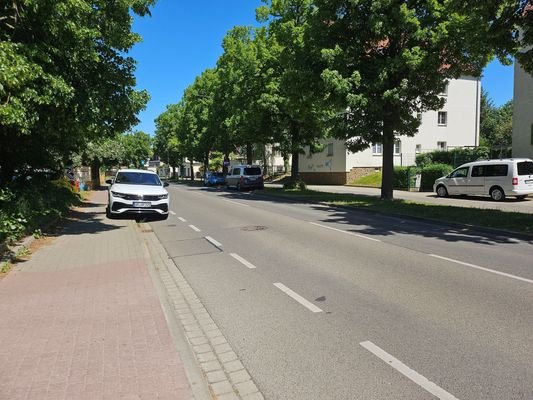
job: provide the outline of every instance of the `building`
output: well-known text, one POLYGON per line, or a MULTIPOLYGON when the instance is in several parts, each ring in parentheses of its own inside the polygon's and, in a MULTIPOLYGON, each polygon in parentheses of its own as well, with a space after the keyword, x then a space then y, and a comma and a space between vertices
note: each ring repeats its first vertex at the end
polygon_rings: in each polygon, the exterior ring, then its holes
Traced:
POLYGON ((512 157, 523 157, 533 159, 533 76, 529 74, 517 63, 514 64, 514 82, 513 105, 513 123, 512 146, 512 157))
MULTIPOLYGON (((446 98, 446 103, 442 110, 427 112, 419 115, 421 122, 418 133, 413 137, 400 137, 395 146, 394 164, 398 166, 406 166, 415 165, 416 154, 436 150, 444 150, 460 147, 476 147, 479 143, 479 125, 481 88, 479 79, 472 77, 463 77, 459 79, 450 81, 445 91, 441 95, 446 98)), ((305 155, 301 155, 299 161, 300 175, 306 183, 315 184, 345 184, 358 178, 380 169, 382 165, 382 146, 378 142, 362 152, 353 153, 347 150, 343 141, 331 139, 322 141, 326 148, 321 153, 311 154, 308 149, 305 155)))

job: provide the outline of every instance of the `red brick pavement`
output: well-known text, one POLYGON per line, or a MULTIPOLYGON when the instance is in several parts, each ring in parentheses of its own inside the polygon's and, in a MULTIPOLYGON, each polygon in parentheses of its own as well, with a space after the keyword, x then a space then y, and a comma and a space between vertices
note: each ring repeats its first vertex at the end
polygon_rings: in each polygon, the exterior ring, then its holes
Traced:
MULTIPOLYGON (((0 400, 31 399, 114 399, 192 399, 192 392, 171 336, 155 289, 141 251, 136 252, 128 258, 117 260, 117 253, 109 252, 110 262, 91 263, 91 259, 47 263, 47 260, 57 260, 63 250, 70 254, 82 253, 92 245, 91 238, 98 234, 94 244, 107 244, 109 249, 116 245, 118 254, 127 255, 123 248, 140 248, 140 243, 135 241, 132 222, 126 221, 113 222, 119 229, 98 231, 76 229, 76 223, 88 228, 87 222, 110 224, 102 215, 103 207, 82 209, 78 220, 70 223, 63 234, 50 246, 37 252, 29 261, 0 281, 0 400)), ((102 193, 96 193, 92 200, 102 200, 102 193)), ((100 252, 97 257, 100 261, 107 257, 100 252)))

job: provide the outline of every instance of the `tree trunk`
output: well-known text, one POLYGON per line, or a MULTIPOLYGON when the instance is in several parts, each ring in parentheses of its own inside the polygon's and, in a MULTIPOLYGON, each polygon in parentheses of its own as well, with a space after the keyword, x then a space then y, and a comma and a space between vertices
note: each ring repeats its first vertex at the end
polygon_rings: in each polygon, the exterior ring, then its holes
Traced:
POLYGON ((300 153, 299 150, 300 146, 299 137, 299 133, 298 128, 295 123, 291 123, 291 145, 292 151, 291 156, 292 154, 291 177, 291 181, 296 181, 299 177, 299 157, 300 153))
POLYGON ((291 174, 291 179, 292 181, 296 181, 298 179, 299 175, 299 155, 300 157, 299 151, 296 151, 292 153, 292 157, 291 174))
POLYGON ((382 163, 382 176, 381 195, 381 199, 389 201, 393 199, 393 187, 394 165, 394 131, 392 122, 390 117, 385 117, 383 123, 383 135, 382 152, 383 156, 382 163))
POLYGON ((249 166, 250 165, 253 163, 253 146, 251 143, 247 143, 246 146, 246 162, 249 166))
POLYGON ((190 180, 193 181, 194 181, 194 172, 193 165, 194 161, 191 159, 189 160, 190 166, 190 180))
POLYGON ((176 166, 172 166, 172 179, 175 179, 176 177, 176 166))
POLYGON ((204 164, 204 176, 206 175, 209 170, 209 151, 206 151, 205 155, 204 164))
POLYGON ((91 165, 91 172, 92 188, 93 190, 97 190, 100 186, 101 182, 100 181, 100 163, 98 160, 94 160, 92 164, 91 165))
POLYGON ((225 175, 229 174, 228 173, 229 166, 228 165, 224 165, 224 161, 229 160, 229 152, 228 152, 224 154, 223 165, 223 174, 225 175))

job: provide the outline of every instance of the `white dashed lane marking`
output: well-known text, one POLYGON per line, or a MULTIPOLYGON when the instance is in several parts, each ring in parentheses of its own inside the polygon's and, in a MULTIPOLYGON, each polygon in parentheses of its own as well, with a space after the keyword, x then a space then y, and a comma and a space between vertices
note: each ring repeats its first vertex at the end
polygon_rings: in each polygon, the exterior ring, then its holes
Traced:
POLYGON ((250 269, 256 269, 256 266, 249 262, 248 261, 237 254, 235 253, 230 253, 231 258, 232 257, 250 269))
POLYGON ((415 371, 376 345, 369 341, 359 343, 361 346, 376 356, 406 377, 439 399, 444 400, 458 400, 457 398, 426 378, 415 371))
POLYGON ((195 226, 193 225, 189 225, 190 228, 197 232, 201 232, 201 230, 195 226))
POLYGON ((315 313, 318 313, 324 311, 318 307, 301 296, 287 287, 281 283, 274 283, 274 287, 275 286, 286 294, 305 307, 311 311, 315 313))
POLYGON ((182 217, 178 217, 178 221, 179 220, 183 222, 187 222, 187 220, 182 217))
POLYGON ((222 247, 222 244, 217 241, 213 238, 209 236, 205 236, 205 239, 215 246, 219 248, 222 247))

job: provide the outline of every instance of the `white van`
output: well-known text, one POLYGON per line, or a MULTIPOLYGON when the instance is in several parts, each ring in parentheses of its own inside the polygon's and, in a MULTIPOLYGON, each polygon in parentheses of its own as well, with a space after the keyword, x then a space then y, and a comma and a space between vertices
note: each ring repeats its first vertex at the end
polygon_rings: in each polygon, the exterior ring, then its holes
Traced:
POLYGON ((499 201, 504 200, 506 196, 514 196, 519 199, 523 199, 528 195, 533 193, 533 160, 522 158, 518 159, 504 159, 480 161, 473 162, 462 165, 450 173, 448 176, 437 179, 434 184, 433 188, 439 197, 444 197, 450 195, 459 195, 490 196, 492 200, 499 201))

